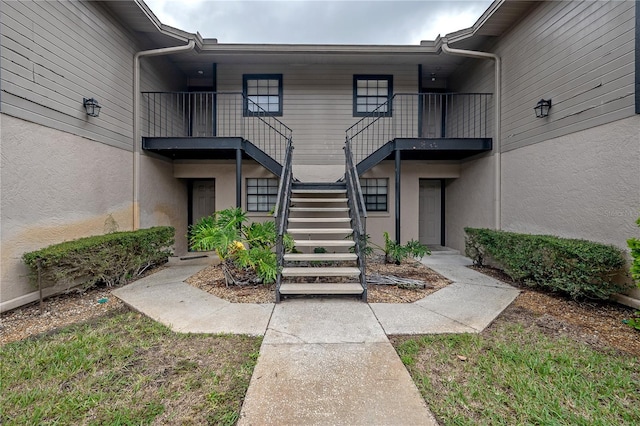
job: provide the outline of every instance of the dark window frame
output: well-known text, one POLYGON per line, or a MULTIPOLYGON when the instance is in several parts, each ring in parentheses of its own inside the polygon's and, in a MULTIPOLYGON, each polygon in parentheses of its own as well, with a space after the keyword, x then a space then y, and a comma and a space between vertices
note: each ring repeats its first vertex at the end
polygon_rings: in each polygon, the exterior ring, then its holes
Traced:
POLYGON ((367 212, 389 212, 389 178, 360 178, 360 182, 367 212), (384 187, 385 189, 384 193, 379 192, 379 189, 384 187), (384 182, 384 186, 379 185, 380 180, 384 182), (384 201, 380 201, 380 197, 384 196, 384 201), (373 185, 371 181, 376 181, 373 185))
POLYGON ((353 117, 365 117, 373 114, 379 116, 392 117, 392 105, 391 101, 393 94, 393 75, 386 75, 378 74, 374 75, 362 74, 353 75, 353 117), (372 98, 381 96, 377 96, 369 95, 365 96, 357 94, 358 82, 362 80, 372 81, 373 80, 387 80, 387 97, 388 109, 384 112, 379 111, 371 112, 372 111, 366 112, 358 111, 358 98, 368 97, 372 98))
POLYGON ((283 74, 243 74, 243 116, 247 117, 254 116, 262 116, 266 115, 277 116, 279 117, 283 115, 283 74), (278 111, 273 111, 261 110, 257 112, 249 111, 249 105, 248 100, 250 96, 258 96, 248 94, 248 80, 278 80, 278 111))
POLYGON ((258 213, 265 212, 270 212, 274 208, 277 201, 279 182, 278 178, 271 178, 258 177, 254 178, 245 178, 246 198, 246 211, 258 213), (265 196, 268 198, 266 202, 261 202, 258 197, 265 196), (260 193, 260 188, 266 188, 265 193, 260 193), (252 197, 255 197, 255 202, 252 202, 252 197), (252 181, 255 181, 255 185, 251 185, 252 181), (262 185, 260 181, 266 181, 262 185))

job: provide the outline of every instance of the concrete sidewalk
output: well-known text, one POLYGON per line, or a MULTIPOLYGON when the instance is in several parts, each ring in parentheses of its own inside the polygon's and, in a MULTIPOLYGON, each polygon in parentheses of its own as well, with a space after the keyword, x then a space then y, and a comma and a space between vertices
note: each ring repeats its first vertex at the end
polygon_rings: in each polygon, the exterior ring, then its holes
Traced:
POLYGON ((386 336, 391 334, 477 333, 487 327, 515 298, 520 292, 508 285, 467 268, 471 262, 463 256, 435 251, 422 262, 454 282, 450 285, 412 304, 367 304, 351 299, 327 298, 291 299, 278 304, 235 304, 224 301, 182 282, 189 276, 211 263, 209 258, 170 262, 169 267, 113 292, 128 305, 179 332, 264 335, 260 356, 252 377, 238 424, 318 425, 325 424, 428 425, 437 424, 386 336))

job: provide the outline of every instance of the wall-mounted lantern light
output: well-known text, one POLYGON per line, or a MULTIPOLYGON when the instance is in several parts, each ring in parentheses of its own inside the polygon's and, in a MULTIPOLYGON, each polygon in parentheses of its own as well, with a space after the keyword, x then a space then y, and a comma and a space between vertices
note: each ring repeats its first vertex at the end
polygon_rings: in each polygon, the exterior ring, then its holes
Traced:
POLYGON ((98 117, 100 112, 101 107, 98 102, 98 101, 93 98, 83 98, 83 104, 87 114, 88 115, 92 117, 98 117))
POLYGON ((542 100, 538 101, 537 106, 534 108, 535 112, 537 118, 541 118, 546 117, 549 115, 549 111, 551 108, 552 104, 551 99, 546 100, 544 99, 540 99, 542 100))

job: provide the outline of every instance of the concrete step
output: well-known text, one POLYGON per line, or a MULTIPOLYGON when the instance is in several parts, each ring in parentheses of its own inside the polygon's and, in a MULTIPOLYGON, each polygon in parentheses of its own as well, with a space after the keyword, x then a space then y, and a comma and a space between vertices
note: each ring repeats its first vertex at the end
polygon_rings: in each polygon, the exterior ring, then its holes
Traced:
POLYGON ((323 261, 321 262, 329 261, 353 261, 357 260, 357 255, 352 253, 314 253, 306 254, 294 253, 284 254, 284 261, 323 261))
POLYGON ((308 197, 310 198, 305 198, 295 197, 297 198, 292 198, 289 200, 293 203, 345 203, 349 200, 346 198, 314 198, 308 197))
POLYGON ((355 242, 352 240, 345 240, 341 239, 339 240, 294 240, 294 245, 300 247, 351 247, 355 245, 355 242))
POLYGON ((288 228, 287 231, 290 234, 340 234, 347 235, 352 233, 354 231, 350 228, 288 228))
POLYGON ((321 212, 325 213, 332 212, 348 212, 350 208, 346 207, 289 207, 290 212, 321 212))
POLYGON ((292 194, 316 194, 314 195, 321 194, 346 194, 346 189, 309 189, 299 188, 295 188, 291 190, 292 194))
POLYGON ((350 223, 351 219, 348 217, 333 217, 329 218, 317 217, 309 218, 311 217, 291 218, 291 217, 287 220, 292 223, 346 223, 350 223))
POLYGON ((340 294, 363 294, 363 287, 358 283, 282 283, 280 287, 280 293, 284 295, 291 294, 340 294))
POLYGON ((460 253, 459 251, 448 247, 437 245, 428 245, 429 250, 431 251, 432 255, 459 255, 460 253))
POLYGON ((282 269, 282 276, 285 277, 356 277, 360 276, 360 269, 353 267, 286 267, 282 269))

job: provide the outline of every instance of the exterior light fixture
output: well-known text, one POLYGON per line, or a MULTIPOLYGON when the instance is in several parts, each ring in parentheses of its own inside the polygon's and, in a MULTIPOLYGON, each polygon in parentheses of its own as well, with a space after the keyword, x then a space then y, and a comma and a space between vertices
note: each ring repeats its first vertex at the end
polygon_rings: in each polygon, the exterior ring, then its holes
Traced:
POLYGON ((431 80, 432 82, 436 81, 436 73, 431 73, 431 80))
POLYGON ((551 108, 552 104, 551 99, 545 100, 546 99, 541 99, 537 104, 535 108, 534 107, 535 113, 537 118, 541 118, 546 117, 549 115, 549 111, 551 108))
POLYGON ((94 117, 98 117, 100 112, 101 107, 98 102, 98 101, 93 98, 83 98, 83 105, 85 109, 88 116, 94 117))

